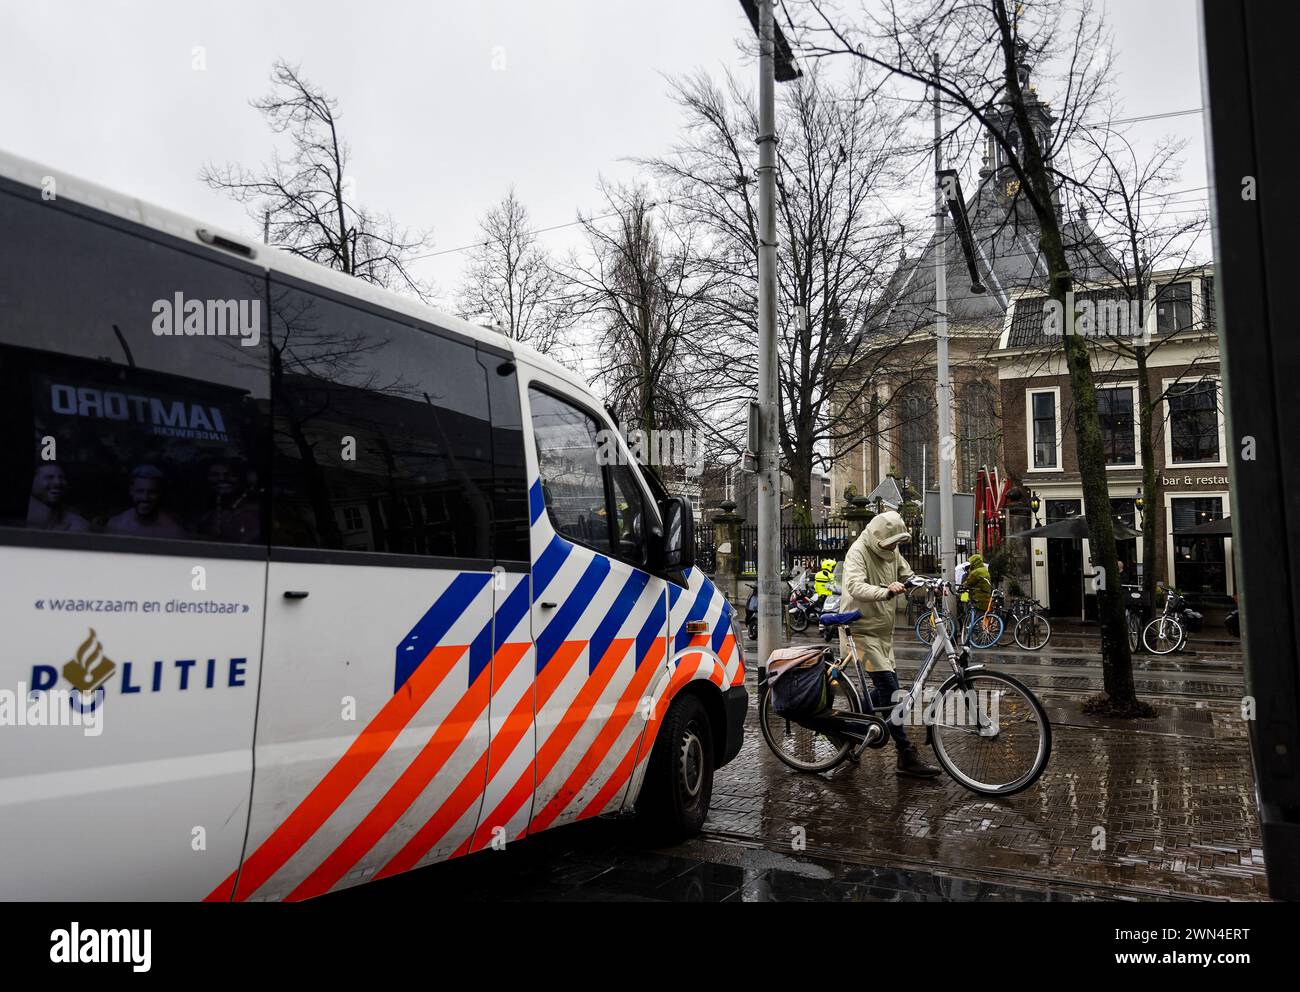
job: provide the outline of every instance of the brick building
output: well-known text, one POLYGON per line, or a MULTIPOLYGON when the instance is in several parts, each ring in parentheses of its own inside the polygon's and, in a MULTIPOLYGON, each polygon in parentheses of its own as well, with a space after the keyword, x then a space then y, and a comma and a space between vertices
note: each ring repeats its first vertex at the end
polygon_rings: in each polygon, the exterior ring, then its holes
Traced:
MULTIPOLYGON (((1181 537, 1178 532, 1229 514, 1229 464, 1215 320, 1213 270, 1208 268, 1154 275, 1147 321, 1147 381, 1152 409, 1152 438, 1158 493, 1144 492, 1138 368, 1130 349, 1100 337, 1091 351, 1114 515, 1142 535, 1119 543, 1120 558, 1132 576, 1157 563, 1157 574, 1198 603, 1212 608, 1234 593, 1229 537, 1181 537)), ((1020 294, 1009 307, 999 345, 994 354, 1000 395, 1004 465, 1010 477, 1039 498, 1038 524, 1049 523, 1084 512, 1074 433, 1072 395, 1060 338, 1045 334, 1045 296, 1033 292, 1020 294)), ((1029 592, 1058 614, 1077 614, 1082 607, 1091 612, 1083 576, 1090 568, 1088 541, 1030 539, 1012 544, 1022 549, 1021 574, 1029 573, 1029 592)), ((1102 285, 1076 295, 1078 300, 1114 300, 1121 294, 1102 285)), ((1013 531, 1033 525, 1027 517, 1009 522, 1013 531)))

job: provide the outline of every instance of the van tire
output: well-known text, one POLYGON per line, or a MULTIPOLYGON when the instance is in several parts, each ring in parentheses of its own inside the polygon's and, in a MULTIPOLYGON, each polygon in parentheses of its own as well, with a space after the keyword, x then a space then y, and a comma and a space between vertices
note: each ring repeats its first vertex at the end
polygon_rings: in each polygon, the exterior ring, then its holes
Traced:
POLYGON ((712 790, 715 758, 713 751, 711 723, 703 702, 693 693, 683 693, 671 704, 663 719, 663 725, 656 740, 637 808, 646 827, 655 839, 665 842, 679 840, 699 833, 707 816, 712 790))

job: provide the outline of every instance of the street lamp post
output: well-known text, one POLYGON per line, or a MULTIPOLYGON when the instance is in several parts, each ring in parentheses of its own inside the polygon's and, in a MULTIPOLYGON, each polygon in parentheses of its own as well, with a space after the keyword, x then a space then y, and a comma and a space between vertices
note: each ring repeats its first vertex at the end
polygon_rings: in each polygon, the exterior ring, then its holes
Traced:
POLYGON ((757 472, 758 492, 758 590, 759 610, 758 653, 760 668, 782 640, 782 607, 780 530, 779 403, 776 330, 776 271, 775 174, 776 168, 775 81, 794 79, 801 73, 794 64, 789 47, 774 20, 774 0, 741 0, 741 5, 759 37, 759 112, 757 145, 759 150, 758 315, 758 409, 759 443, 757 472))

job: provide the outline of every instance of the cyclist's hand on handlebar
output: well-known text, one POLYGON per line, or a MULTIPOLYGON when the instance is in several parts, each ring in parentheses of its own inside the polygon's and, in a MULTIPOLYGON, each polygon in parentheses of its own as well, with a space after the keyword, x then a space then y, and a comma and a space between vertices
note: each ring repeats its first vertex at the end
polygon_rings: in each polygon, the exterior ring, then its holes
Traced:
POLYGON ((902 583, 895 581, 887 587, 892 597, 906 592, 906 586, 902 583))

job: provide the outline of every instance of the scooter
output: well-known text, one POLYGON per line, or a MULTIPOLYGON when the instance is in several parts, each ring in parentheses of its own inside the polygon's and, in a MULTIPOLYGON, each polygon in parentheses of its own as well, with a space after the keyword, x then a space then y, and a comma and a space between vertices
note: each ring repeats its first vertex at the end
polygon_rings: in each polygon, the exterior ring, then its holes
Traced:
POLYGON ((802 632, 807 629, 812 618, 821 615, 816 601, 821 597, 815 597, 809 594, 805 588, 794 588, 790 594, 788 613, 791 630, 797 632, 802 632))

